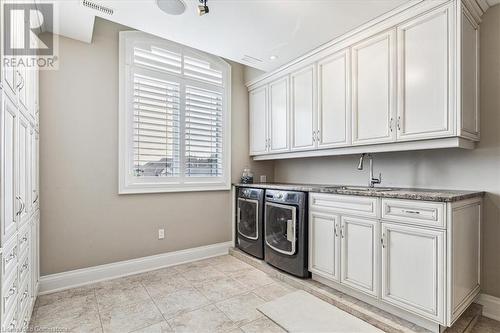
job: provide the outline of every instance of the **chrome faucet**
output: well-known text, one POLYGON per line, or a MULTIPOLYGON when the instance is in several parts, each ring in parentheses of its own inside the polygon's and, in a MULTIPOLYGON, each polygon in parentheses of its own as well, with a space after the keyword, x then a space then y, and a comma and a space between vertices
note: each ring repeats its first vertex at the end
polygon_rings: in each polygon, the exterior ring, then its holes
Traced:
POLYGON ((363 170, 364 158, 368 157, 370 162, 369 183, 369 188, 373 188, 375 184, 380 184, 382 180, 382 177, 380 172, 378 178, 374 178, 373 173, 373 158, 371 154, 369 154, 363 153, 360 158, 359 163, 357 169, 359 170, 363 170))

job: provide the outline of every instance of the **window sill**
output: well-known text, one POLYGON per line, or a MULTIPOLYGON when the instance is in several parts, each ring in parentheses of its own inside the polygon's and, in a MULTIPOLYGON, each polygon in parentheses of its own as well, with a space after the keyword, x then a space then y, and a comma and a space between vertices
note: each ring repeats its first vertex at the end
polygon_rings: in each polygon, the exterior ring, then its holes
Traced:
POLYGON ((119 188, 118 195, 134 194, 142 194, 165 193, 170 193, 193 192, 218 191, 227 191, 231 190, 231 185, 221 184, 215 184, 210 186, 204 185, 196 185, 176 187, 149 187, 141 185, 133 186, 129 186, 125 188, 119 188))

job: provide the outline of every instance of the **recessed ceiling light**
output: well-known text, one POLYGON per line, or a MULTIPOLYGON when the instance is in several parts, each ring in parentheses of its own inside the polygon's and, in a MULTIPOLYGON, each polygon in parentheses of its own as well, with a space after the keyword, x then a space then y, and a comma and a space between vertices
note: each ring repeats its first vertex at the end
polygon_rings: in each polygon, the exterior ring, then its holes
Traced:
POLYGON ((268 58, 271 60, 276 60, 278 57, 276 55, 272 55, 268 58))
POLYGON ((183 0, 156 0, 157 4, 160 9, 164 12, 171 15, 179 15, 183 14, 186 9, 186 6, 183 0))

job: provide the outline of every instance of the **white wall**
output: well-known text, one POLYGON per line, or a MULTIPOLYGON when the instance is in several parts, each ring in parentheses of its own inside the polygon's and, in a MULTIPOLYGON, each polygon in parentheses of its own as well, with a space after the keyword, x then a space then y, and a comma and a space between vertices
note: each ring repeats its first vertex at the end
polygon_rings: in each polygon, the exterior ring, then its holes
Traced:
MULTIPOLYGON (((485 198, 483 236, 483 273, 482 277, 483 291, 500 298, 500 122, 500 5, 490 8, 483 18, 481 30, 481 141, 476 149, 471 151, 454 149, 414 152, 375 154, 375 173, 382 172, 383 181, 381 186, 407 186, 412 187, 475 190, 483 190, 488 192, 485 198)), ((368 170, 360 171, 356 169, 359 156, 344 156, 278 161, 275 165, 275 180, 281 182, 293 182, 368 185, 368 170)))

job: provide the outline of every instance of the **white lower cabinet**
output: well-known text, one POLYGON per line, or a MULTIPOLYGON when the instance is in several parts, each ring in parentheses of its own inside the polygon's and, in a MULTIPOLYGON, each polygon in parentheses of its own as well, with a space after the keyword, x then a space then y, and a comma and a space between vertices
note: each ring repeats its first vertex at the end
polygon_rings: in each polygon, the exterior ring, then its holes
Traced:
POLYGON ((383 222, 381 226, 382 236, 382 289, 381 300, 413 312, 439 321, 443 321, 444 287, 444 274, 445 270, 444 259, 445 232, 440 230, 434 230, 383 222))
POLYGON ((469 306, 480 293, 480 238, 482 198, 478 197, 454 202, 429 202, 418 200, 403 200, 349 196, 320 193, 309 193, 309 267, 313 278, 378 307, 438 333, 440 326, 450 327, 469 306), (361 200, 372 200, 369 218, 366 210, 359 209, 361 200), (425 212, 435 212, 433 221, 425 212), (352 209, 357 201, 357 209, 352 209))
POLYGON ((309 267, 310 271, 325 277, 336 281, 340 281, 340 240, 339 236, 340 228, 340 219, 339 215, 316 212, 312 211, 309 216, 309 244, 311 244, 309 254, 309 267))
POLYGON ((378 221, 361 218, 342 216, 341 221, 341 283, 371 295, 376 296, 378 291, 376 269, 377 269, 378 227, 378 221))

